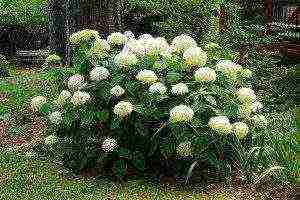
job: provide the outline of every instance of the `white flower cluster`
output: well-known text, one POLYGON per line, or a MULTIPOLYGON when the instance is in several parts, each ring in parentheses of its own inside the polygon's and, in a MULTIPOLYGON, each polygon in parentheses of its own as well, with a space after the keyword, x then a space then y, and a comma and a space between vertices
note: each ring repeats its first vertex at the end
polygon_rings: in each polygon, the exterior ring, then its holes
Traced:
POLYGON ((87 30, 83 30, 75 33, 70 36, 69 39, 70 44, 74 45, 78 45, 79 44, 83 41, 87 41, 93 37, 97 38, 98 36, 99 38, 99 33, 97 31, 93 30, 85 29, 87 30))
POLYGON ((194 111, 188 106, 184 105, 180 105, 171 109, 170 114, 170 121, 174 123, 181 122, 188 122, 192 120, 194 113, 194 111))
POLYGON ((191 37, 187 35, 183 34, 181 35, 176 37, 172 40, 171 44, 172 52, 181 53, 185 52, 188 49, 192 47, 197 47, 197 44, 195 40, 191 37))
POLYGON ((59 106, 63 106, 68 99, 71 98, 72 94, 67 90, 63 90, 59 95, 58 99, 56 100, 56 104, 59 106))
POLYGON ((45 144, 50 146, 56 144, 58 141, 58 137, 54 135, 51 135, 47 136, 44 140, 45 144))
POLYGON ((188 65, 195 65, 201 67, 205 65, 207 61, 207 55, 205 51, 204 51, 199 47, 192 47, 188 49, 183 53, 183 57, 185 61, 188 65))
POLYGON ((164 84, 163 84, 159 82, 157 83, 152 84, 149 88, 149 92, 152 93, 157 93, 162 95, 166 93, 167 89, 164 84))
POLYGON ((138 80, 144 83, 151 84, 157 82, 158 78, 154 72, 155 71, 149 70, 143 70, 139 72, 136 77, 137 79, 138 80))
POLYGON ((135 39, 135 36, 133 32, 129 31, 125 31, 123 34, 127 37, 128 41, 131 40, 135 39))
MULTIPOLYGON (((129 68, 129 67, 137 64, 138 63, 138 59, 135 54, 128 51, 125 51, 121 52, 115 56, 114 60, 117 65, 121 68, 125 69, 129 68)), ((129 49, 128 48, 125 44, 124 48, 125 48, 129 49)))
POLYGON ((31 103, 31 107, 34 112, 38 112, 41 108, 47 101, 47 98, 43 96, 37 96, 33 98, 32 97, 31 103))
POLYGON ((109 78, 110 75, 109 70, 104 67, 97 67, 93 68, 90 72, 90 79, 93 81, 99 81, 104 80, 108 78, 109 78))
POLYGON ((127 116, 134 110, 133 105, 129 102, 125 101, 121 101, 116 105, 115 105, 114 109, 114 113, 118 116, 122 118, 126 117, 127 116))
POLYGON ((59 125, 63 119, 62 117, 62 113, 58 111, 54 111, 56 112, 51 113, 49 117, 50 122, 56 125, 59 125))
POLYGON ((73 94, 73 95, 71 99, 71 102, 76 106, 82 105, 86 103, 90 100, 90 96, 87 92, 77 91, 73 94))
POLYGON ((83 76, 79 74, 74 74, 76 75, 71 76, 68 81, 68 88, 72 91, 77 91, 83 89, 85 86, 84 78, 83 76))
POLYGON ((221 60, 217 63, 216 68, 217 70, 222 72, 227 76, 231 77, 235 77, 237 74, 237 73, 241 72, 243 68, 242 67, 241 65, 235 63, 230 60, 221 60))
POLYGON ((240 88, 237 93, 238 96, 238 100, 243 103, 251 102, 255 102, 256 98, 255 92, 252 89, 248 88, 240 88))
POLYGON ((214 117, 210 118, 209 123, 208 121, 208 126, 215 131, 219 133, 223 133, 225 134, 229 133, 232 129, 232 125, 230 124, 229 119, 225 116, 216 116, 218 117, 214 117))
POLYGON ((247 124, 243 122, 237 122, 232 124, 234 133, 238 136, 239 139, 243 139, 247 134, 249 130, 249 128, 247 124))
POLYGON ((183 83, 179 83, 175 85, 173 85, 171 90, 172 94, 177 95, 181 95, 185 94, 189 92, 187 85, 183 83))
POLYGON ((114 86, 110 91, 111 95, 115 96, 116 97, 122 96, 125 92, 125 91, 121 86, 117 85, 118 86, 114 86))
POLYGON ((119 32, 115 32, 111 34, 110 34, 107 39, 108 43, 111 45, 121 45, 125 44, 128 40, 128 38, 123 34, 119 32))
POLYGON ((191 142, 189 141, 185 141, 187 142, 183 142, 178 145, 176 149, 177 154, 180 156, 191 156, 192 154, 191 142))
POLYGON ((151 34, 143 34, 139 36, 138 39, 142 39, 140 40, 145 39, 149 39, 153 38, 151 34))
POLYGON ((103 142, 101 147, 104 152, 111 152, 115 150, 118 146, 118 144, 116 140, 112 138, 108 138, 110 137, 106 138, 103 142))
POLYGON ((215 70, 212 69, 207 67, 202 67, 204 68, 200 68, 195 72, 194 76, 196 81, 199 82, 207 82, 212 81, 212 82, 216 80, 216 74, 215 70))
POLYGON ((97 58, 103 58, 109 55, 108 54, 108 53, 110 49, 110 47, 109 43, 105 40, 100 38, 96 38, 95 42, 94 43, 89 52, 88 52, 90 56, 95 56, 97 58))

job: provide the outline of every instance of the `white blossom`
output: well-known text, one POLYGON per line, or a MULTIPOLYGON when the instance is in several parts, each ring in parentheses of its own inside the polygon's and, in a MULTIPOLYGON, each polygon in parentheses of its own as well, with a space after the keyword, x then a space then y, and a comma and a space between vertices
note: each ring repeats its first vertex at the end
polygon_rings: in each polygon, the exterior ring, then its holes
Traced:
POLYGON ((123 34, 119 32, 115 32, 111 34, 110 34, 107 39, 108 43, 111 45, 121 45, 125 44, 128 40, 128 38, 123 34))
POLYGON ((118 116, 122 118, 126 117, 127 116, 134 110, 133 105, 129 102, 125 101, 121 101, 116 105, 115 105, 114 109, 114 113, 118 116))
POLYGON ((135 36, 133 32, 129 31, 126 31, 123 33, 128 39, 129 40, 135 39, 135 36))
POLYGON ((110 137, 106 138, 103 142, 101 147, 104 152, 111 152, 115 150, 118 146, 118 144, 116 140, 112 138, 108 138, 110 137))
POLYGON ((77 91, 81 89, 85 86, 84 78, 83 76, 79 74, 74 74, 76 75, 71 76, 68 81, 68 88, 72 91, 77 91))
POLYGON ((157 83, 152 84, 149 88, 149 92, 154 93, 158 93, 162 95, 166 93, 167 89, 164 84, 163 84, 159 82, 157 83))
POLYGON ((263 104, 260 102, 258 101, 253 102, 255 103, 252 103, 251 109, 252 107, 252 112, 256 112, 262 109, 263 108, 263 104))
POLYGON ((201 68, 200 68, 196 71, 195 72, 194 76, 196 81, 199 82, 207 82, 212 81, 212 82, 216 80, 216 74, 215 70, 212 69, 207 67, 203 67, 201 68))
POLYGON ((125 91, 121 86, 117 85, 118 86, 114 86, 110 91, 111 95, 118 97, 124 94, 125 92, 125 91))
POLYGON ((91 70, 90 75, 90 79, 93 81, 99 81, 104 80, 108 78, 109 78, 110 75, 109 70, 104 67, 95 67, 95 68, 91 70))
POLYGON ((145 39, 149 39, 153 38, 152 35, 148 34, 143 34, 139 36, 138 39, 140 40, 145 39))
POLYGON ((188 106, 184 105, 180 105, 171 109, 170 114, 170 121, 174 123, 179 122, 188 122, 192 120, 194 113, 194 111, 188 106))
POLYGON ((196 65, 200 67, 204 66, 206 63, 208 58, 206 52, 204 51, 199 47, 192 47, 188 49, 183 53, 183 57, 185 61, 188 65, 196 65))
POLYGON ((153 83, 157 82, 158 78, 154 72, 155 71, 149 70, 143 70, 139 72, 136 77, 137 79, 138 80, 143 82, 144 83, 152 84, 153 83))
POLYGON ((180 156, 191 156, 192 154, 191 142, 189 141, 185 141, 187 142, 183 142, 178 145, 176 149, 177 154, 180 156))
POLYGON ((192 47, 197 47, 197 44, 195 40, 191 37, 187 35, 183 34, 181 35, 176 37, 172 40, 171 44, 172 52, 182 53, 188 49, 192 47))
POLYGON ((56 112, 51 113, 49 117, 50 122, 56 125, 58 125, 62 122, 63 118, 62 117, 62 113, 58 111, 54 111, 56 112))
POLYGON ((41 108, 47 101, 47 98, 43 96, 37 96, 33 98, 32 97, 31 103, 31 107, 34 112, 38 112, 41 108))
POLYGON ((248 88, 243 88, 239 89, 237 93, 238 97, 238 100, 242 102, 254 102, 256 100, 256 96, 254 91, 252 89, 248 88))
POLYGON ((87 92, 77 91, 73 94, 73 95, 71 99, 71 102, 76 106, 82 105, 86 103, 90 100, 90 96, 87 92))
POLYGON ((224 74, 228 76, 233 77, 237 75, 237 73, 241 72, 243 69, 241 65, 235 63, 230 60, 221 60, 217 63, 216 68, 216 70, 223 72, 224 74))
POLYGON ((179 83, 175 85, 173 85, 171 90, 172 94, 177 95, 181 95, 185 94, 189 92, 187 85, 183 83, 179 83))
POLYGON ((84 42, 89 40, 90 39, 94 37, 95 38, 99 37, 99 33, 97 31, 93 30, 86 29, 81 31, 80 31, 72 34, 69 38, 69 40, 70 44, 74 45, 78 45, 80 43, 84 41, 84 42))
POLYGON ((208 125, 209 127, 217 132, 222 133, 228 133, 232 130, 232 126, 229 121, 229 119, 225 116, 218 116, 210 118, 209 123, 208 121, 208 125))
POLYGON ((233 130, 236 135, 237 135, 239 139, 243 139, 247 134, 249 130, 249 128, 247 124, 243 122, 237 122, 232 125, 233 126, 233 130))
POLYGON ((58 137, 54 135, 51 135, 47 136, 44 140, 46 145, 53 145, 57 143, 58 141, 58 137))
MULTIPOLYGON (((116 55, 114 59, 115 63, 121 68, 126 69, 131 66, 136 65, 138 63, 138 59, 134 53, 130 53, 129 50, 124 50, 123 48, 123 51, 116 55)), ((128 48, 125 44, 124 48, 128 48)))

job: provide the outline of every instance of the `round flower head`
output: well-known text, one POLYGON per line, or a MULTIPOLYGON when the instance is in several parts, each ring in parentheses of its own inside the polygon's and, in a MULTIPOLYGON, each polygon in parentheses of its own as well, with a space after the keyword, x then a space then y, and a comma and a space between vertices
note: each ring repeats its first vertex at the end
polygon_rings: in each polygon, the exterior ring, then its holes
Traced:
POLYGON ((251 120, 257 127, 261 127, 261 128, 265 127, 268 123, 267 119, 262 115, 254 115, 251 119, 251 120))
POLYGON ((110 75, 109 71, 107 71, 109 70, 103 67, 95 67, 90 73, 90 79, 93 81, 99 81, 107 79, 110 75))
POLYGON ((208 121, 208 126, 215 131, 221 133, 225 133, 225 134, 230 132, 232 128, 232 126, 229 121, 229 119, 225 116, 216 116, 218 117, 214 117, 210 118, 209 123, 208 121))
POLYGON ((49 55, 46 59, 46 62, 49 64, 60 64, 61 63, 61 59, 58 55, 54 54, 49 55))
POLYGON ((252 77, 253 74, 251 70, 249 69, 242 69, 241 72, 242 77, 248 78, 252 77))
POLYGON ((135 34, 134 36, 133 32, 129 31, 125 31, 124 34, 128 39, 129 40, 135 39, 135 34))
POLYGON ((134 110, 133 105, 129 102, 124 101, 120 101, 117 105, 115 105, 114 109, 114 113, 118 116, 122 118, 126 117, 127 116, 134 110))
POLYGON ((192 154, 191 142, 189 141, 185 142, 183 142, 178 145, 176 149, 177 154, 180 156, 191 156, 192 154))
POLYGON ((152 35, 148 34, 143 34, 138 37, 139 40, 144 39, 149 39, 153 38, 152 35))
POLYGON ((170 114, 170 121, 174 123, 181 122, 188 122, 192 120, 194 113, 192 109, 188 106, 184 105, 180 105, 171 109, 170 114))
POLYGON ((242 102, 254 102, 256 100, 256 96, 254 91, 252 89, 248 88, 243 88, 239 89, 237 93, 238 97, 238 100, 242 102))
POLYGON ((159 37, 157 38, 155 38, 154 41, 154 47, 156 51, 160 53, 164 53, 170 48, 168 42, 164 39, 166 38, 159 37))
POLYGON ((77 91, 81 89, 85 86, 84 77, 82 75, 76 74, 72 76, 71 76, 68 81, 68 88, 72 91, 77 91))
POLYGON ((110 45, 122 45, 126 43, 128 39, 125 35, 119 32, 115 32, 108 36, 107 40, 110 45))
POLYGON ((73 94, 73 95, 71 99, 71 102, 76 106, 82 105, 86 103, 90 100, 90 96, 87 92, 77 91, 73 94))
POLYGON ((51 113, 49 117, 49 119, 52 124, 59 125, 61 123, 62 119, 62 113, 58 111, 54 111, 56 112, 51 113))
POLYGON ((171 47, 173 52, 180 53, 182 53, 188 49, 192 47, 197 47, 197 44, 195 40, 191 37, 187 35, 183 34, 182 35, 175 37, 171 43, 171 47))
POLYGON ((192 47, 188 49, 183 53, 183 57, 185 61, 188 65, 196 65, 200 67, 204 66, 206 64, 207 60, 207 55, 205 51, 204 51, 199 47, 192 47))
POLYGON ((253 102, 255 103, 252 103, 251 109, 252 107, 252 112, 256 112, 262 109, 263 108, 263 104, 260 102, 258 101, 253 102))
POLYGON ((31 107, 34 112, 38 112, 47 101, 47 98, 43 96, 37 96, 33 98, 32 97, 31 103, 31 107))
POLYGON ((64 104, 72 95, 68 90, 63 90, 59 95, 58 99, 56 100, 56 104, 60 106, 63 106, 64 104))
MULTIPOLYGON (((129 49, 127 53, 126 51, 121 52, 115 56, 114 60, 116 64, 120 67, 124 69, 126 69, 131 66, 136 65, 138 62, 138 60, 135 54, 131 53, 129 53, 129 49)), ((129 47, 125 47, 123 48, 127 48, 129 47)))
POLYGON ((185 94, 189 92, 187 85, 183 83, 179 83, 175 85, 173 85, 171 90, 172 94, 177 95, 181 95, 185 94))
POLYGON ((152 84, 153 83, 157 82, 158 78, 155 73, 151 70, 143 70, 139 72, 136 77, 137 79, 138 80, 143 82, 144 83, 152 84))
POLYGON ((97 31, 86 29, 87 30, 83 30, 75 33, 70 36, 69 39, 70 44, 75 45, 77 45, 81 43, 81 42, 85 42, 91 39, 91 38, 95 38, 99 37, 99 33, 97 31))
POLYGON ((115 150, 118 146, 118 144, 116 140, 112 138, 109 138, 109 137, 105 139, 102 144, 101 149, 105 152, 111 152, 115 150))
POLYGON ((108 54, 109 49, 110 51, 110 46, 107 41, 103 39, 97 38, 94 43, 89 52, 90 57, 91 56, 100 57, 98 58, 103 58, 107 56, 108 54))
POLYGON ((45 144, 48 145, 53 145, 57 143, 58 141, 58 137, 54 135, 49 135, 51 136, 47 136, 45 139, 45 144))
POLYGON ((122 96, 125 92, 125 91, 121 86, 117 85, 118 86, 114 86, 110 91, 111 95, 115 96, 116 97, 122 96))
POLYGON ((204 82, 215 81, 216 79, 216 74, 215 70, 212 69, 207 67, 202 67, 204 68, 200 68, 195 72, 194 76, 196 81, 199 82, 204 82))
POLYGON ((217 70, 222 72, 226 74, 225 75, 231 76, 235 76, 237 73, 242 71, 242 69, 241 65, 235 63, 230 60, 222 60, 217 63, 216 68, 217 70))
POLYGON ((162 95, 166 93, 167 89, 164 85, 165 84, 163 84, 159 82, 160 83, 155 83, 150 86, 149 88, 149 92, 153 93, 157 93, 162 95))
POLYGON ((241 122, 237 122, 233 124, 233 130, 235 134, 236 134, 239 139, 243 139, 247 134, 249 130, 249 129, 246 123, 241 122))

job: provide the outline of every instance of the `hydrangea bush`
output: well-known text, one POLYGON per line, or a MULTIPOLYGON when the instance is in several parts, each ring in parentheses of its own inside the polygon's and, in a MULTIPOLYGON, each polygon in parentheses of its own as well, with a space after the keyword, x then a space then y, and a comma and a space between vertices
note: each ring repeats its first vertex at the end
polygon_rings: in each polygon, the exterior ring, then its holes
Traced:
POLYGON ((187 162, 192 162, 198 159, 206 159, 214 166, 221 169, 228 162, 221 156, 226 154, 224 147, 229 144, 235 147, 230 155, 234 160, 242 159, 242 152, 247 152, 251 146, 247 138, 251 138, 251 133, 264 128, 266 121, 263 115, 256 113, 261 111, 262 105, 255 93, 251 88, 251 71, 224 57, 217 60, 215 55, 222 55, 222 49, 216 44, 209 44, 204 47, 199 46, 193 38, 184 34, 175 37, 172 41, 168 41, 161 37, 155 38, 148 34, 142 35, 137 38, 128 30, 126 34, 118 33, 113 33, 106 39, 101 39, 97 31, 89 30, 83 30, 72 35, 68 40, 73 48, 72 63, 77 72, 66 81, 65 88, 54 102, 48 102, 46 97, 37 96, 32 99, 32 109, 49 119, 49 124, 54 132, 46 142, 53 141, 64 147, 63 160, 65 165, 75 170, 102 165, 113 161, 113 171, 117 176, 122 177, 126 175, 126 168, 130 166, 141 172, 152 167, 149 159, 154 158, 158 159, 171 157, 182 158, 189 158, 187 162), (204 50, 214 47, 213 53, 204 50))

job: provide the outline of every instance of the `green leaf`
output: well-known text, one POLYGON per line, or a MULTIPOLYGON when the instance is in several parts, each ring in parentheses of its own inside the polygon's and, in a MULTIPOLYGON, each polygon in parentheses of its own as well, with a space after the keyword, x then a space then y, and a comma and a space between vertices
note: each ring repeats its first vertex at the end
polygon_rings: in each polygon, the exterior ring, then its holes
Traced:
POLYGON ((181 78, 182 77, 181 74, 173 72, 168 72, 168 73, 166 77, 167 81, 171 83, 174 83, 178 82, 181 78))
POLYGON ((130 159, 131 155, 130 156, 130 151, 128 149, 120 147, 118 150, 118 156, 124 158, 130 159))
POLYGON ((126 173, 126 164, 124 160, 117 160, 115 163, 115 173, 117 177, 124 177, 126 173))
POLYGON ((108 120, 109 116, 109 112, 107 111, 101 111, 99 112, 95 112, 96 117, 99 121, 104 122, 108 120))
POLYGON ((50 104, 48 103, 44 103, 46 104, 43 104, 40 110, 40 113, 44 115, 48 115, 50 113, 51 109, 50 104))
POLYGON ((132 165, 133 163, 134 167, 141 171, 144 171, 145 169, 145 160, 143 159, 134 159, 136 160, 132 160, 132 165))
POLYGON ((111 129, 116 129, 120 128, 121 122, 118 118, 114 118, 111 123, 111 129))

